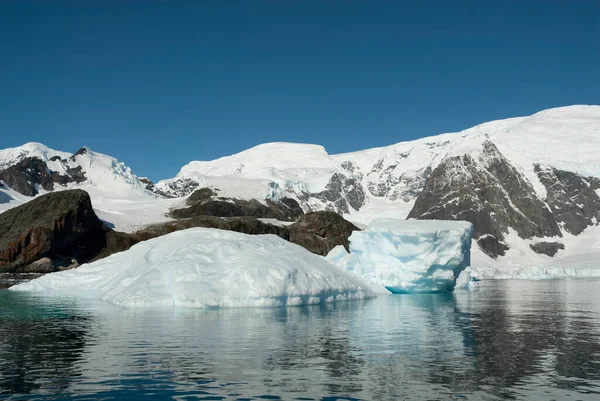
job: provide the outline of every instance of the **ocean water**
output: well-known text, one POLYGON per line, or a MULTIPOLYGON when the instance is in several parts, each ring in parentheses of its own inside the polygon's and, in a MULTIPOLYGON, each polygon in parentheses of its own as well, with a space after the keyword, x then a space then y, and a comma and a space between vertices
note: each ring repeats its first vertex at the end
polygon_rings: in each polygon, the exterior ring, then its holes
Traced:
POLYGON ((488 400, 505 399, 550 400, 600 400, 600 280, 555 280, 551 281, 483 281, 479 291, 469 293, 384 296, 374 300, 321 306, 263 309, 194 310, 190 309, 121 309, 101 302, 64 297, 50 297, 0 290, 0 398, 31 400, 69 399, 84 400, 356 400, 488 400))

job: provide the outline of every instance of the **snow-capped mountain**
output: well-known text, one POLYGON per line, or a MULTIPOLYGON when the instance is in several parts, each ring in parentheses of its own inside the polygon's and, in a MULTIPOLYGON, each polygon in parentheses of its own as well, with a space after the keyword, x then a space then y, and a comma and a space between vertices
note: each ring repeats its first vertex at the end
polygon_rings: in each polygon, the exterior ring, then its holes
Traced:
POLYGON ((305 211, 326 209, 336 211, 357 224, 365 224, 376 217, 466 219, 475 223, 475 235, 481 247, 488 255, 495 256, 513 252, 569 253, 562 248, 571 236, 586 233, 600 222, 600 106, 569 106, 542 111, 531 116, 487 122, 460 132, 444 134, 351 153, 329 155, 321 145, 278 143, 263 144, 233 155, 210 161, 194 161, 183 167, 176 177, 155 183, 136 177, 123 163, 85 148, 74 154, 54 151, 40 144, 27 144, 21 147, 0 151, 0 178, 6 187, 0 190, 0 204, 9 198, 20 202, 24 195, 72 186, 88 190, 101 217, 122 229, 165 219, 167 209, 185 207, 185 198, 199 188, 209 188, 222 202, 231 199, 258 200, 264 203, 292 199, 305 211), (25 177, 14 181, 15 170, 25 177))
POLYGON ((344 213, 355 213, 383 201, 408 212, 432 171, 447 157, 469 154, 475 156, 482 152, 484 142, 491 141, 519 172, 527 178, 539 196, 545 198, 546 190, 535 170, 535 165, 547 166, 588 176, 600 177, 600 106, 572 106, 546 110, 531 116, 488 122, 460 132, 444 134, 395 144, 390 146, 343 154, 329 155, 323 147, 314 145, 275 143, 260 145, 240 153, 211 161, 194 161, 183 167, 175 178, 158 182, 155 189, 169 196, 184 196, 203 186, 216 188, 243 197, 276 198, 284 195, 296 198, 306 210, 327 208, 344 213))
POLYGON ((34 196, 42 189, 48 191, 54 190, 55 184, 64 187, 71 183, 82 183, 108 191, 121 191, 142 194, 146 192, 145 186, 127 166, 113 157, 97 153, 86 147, 81 148, 73 154, 51 149, 40 143, 31 142, 19 147, 0 150, 0 171, 2 171, 2 179, 6 184, 14 189, 15 185, 20 186, 25 195, 34 196), (19 168, 27 165, 26 169, 19 168), (6 172, 12 168, 11 173, 6 172), (32 161, 40 163, 36 165, 32 161), (46 174, 49 178, 43 178, 46 174))
POLYGON ((54 150, 42 144, 32 142, 19 147, 0 150, 0 212, 27 202, 35 196, 52 191, 77 188, 87 191, 92 197, 97 214, 108 223, 122 230, 131 230, 139 224, 165 220, 164 214, 168 207, 161 197, 146 189, 147 183, 142 182, 124 163, 110 156, 95 152, 85 146, 73 154, 66 152, 54 150))
POLYGON ((264 144, 234 155, 207 162, 193 162, 183 167, 175 178, 157 183, 156 189, 167 196, 185 196, 201 186, 218 190, 222 196, 267 199, 294 198, 305 211, 326 209, 345 214, 352 222, 365 223, 376 217, 467 219, 475 224, 475 236, 482 250, 489 256, 503 255, 517 243, 526 243, 530 252, 552 255, 565 248, 560 238, 564 235, 576 235, 600 222, 600 106, 571 106, 542 111, 531 116, 488 122, 460 132, 440 135, 352 153, 329 155, 322 147, 313 145, 278 143, 264 144), (516 239, 511 239, 511 233, 516 233, 516 239))

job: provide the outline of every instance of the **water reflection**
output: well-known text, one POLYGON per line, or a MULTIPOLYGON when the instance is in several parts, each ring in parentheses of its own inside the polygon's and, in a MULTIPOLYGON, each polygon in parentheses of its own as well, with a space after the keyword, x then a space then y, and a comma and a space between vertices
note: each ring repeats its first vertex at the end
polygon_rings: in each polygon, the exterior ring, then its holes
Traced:
POLYGON ((83 394, 93 397, 142 398, 195 397, 217 399, 258 399, 269 396, 285 399, 337 396, 359 399, 439 399, 562 398, 575 394, 577 399, 597 399, 600 385, 600 299, 596 289, 600 281, 546 281, 542 282, 505 282, 485 283, 479 292, 459 294, 398 295, 367 301, 282 309, 176 310, 129 310, 47 298, 42 302, 37 299, 0 291, 3 312, 0 316, 0 388, 5 393, 28 394, 28 399, 60 395, 63 399, 83 394))
POLYGON ((49 387, 56 391, 61 391, 68 387, 68 379, 81 374, 75 364, 81 359, 89 324, 89 316, 73 307, 72 303, 58 305, 36 297, 16 295, 4 290, 0 312, 0 394, 8 394, 29 393, 39 389, 49 387))

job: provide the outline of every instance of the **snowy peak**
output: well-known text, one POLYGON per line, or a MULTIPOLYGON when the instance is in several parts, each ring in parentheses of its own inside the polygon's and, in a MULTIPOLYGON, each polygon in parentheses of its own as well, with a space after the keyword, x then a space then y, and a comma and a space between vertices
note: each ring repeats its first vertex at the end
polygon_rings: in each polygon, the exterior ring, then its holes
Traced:
POLYGON ((28 196, 34 196, 43 191, 84 186, 90 189, 108 193, 112 192, 125 194, 129 192, 140 194, 146 192, 144 186, 125 164, 112 157, 95 152, 87 147, 83 147, 73 154, 54 150, 40 143, 31 142, 19 147, 0 150, 0 179, 9 187, 21 194, 28 196))
POLYGON ((263 175, 275 170, 283 171, 289 169, 303 168, 308 169, 333 169, 333 165, 328 154, 323 147, 318 145, 291 143, 265 143, 233 155, 220 158, 213 161, 194 161, 183 167, 177 176, 189 176, 197 174, 208 176, 221 176, 240 175, 250 178, 264 178, 263 175))
POLYGON ((45 162, 46 162, 51 158, 57 156, 63 158, 69 157, 69 153, 56 151, 40 143, 34 142, 30 142, 18 147, 10 148, 0 150, 0 170, 4 169, 15 164, 24 159, 29 158, 37 158, 45 162))
POLYGON ((219 188, 225 196, 250 196, 262 199, 285 196, 297 199, 305 211, 327 209, 343 213, 359 211, 370 204, 391 204, 405 211, 420 194, 428 177, 445 159, 455 156, 471 155, 475 161, 490 160, 490 148, 483 145, 488 142, 493 144, 495 149, 527 181, 540 199, 546 199, 547 191, 535 170, 536 163, 589 177, 600 177, 600 106, 570 106, 546 110, 527 117, 519 117, 487 122, 459 132, 444 134, 351 153, 329 155, 322 146, 287 143, 271 143, 260 145, 237 154, 212 161, 191 162, 173 179, 160 181, 156 186, 157 191, 168 196, 186 196, 199 187, 219 188), (353 199, 351 207, 347 207, 349 202, 339 200, 346 197, 341 188, 353 199))
POLYGON ((220 190, 224 196, 237 197, 247 194, 256 194, 258 198, 271 199, 299 192, 324 190, 330 179, 338 168, 322 146, 308 144, 286 143, 266 143, 236 154, 211 161, 194 161, 183 167, 175 178, 161 181, 156 184, 157 191, 168 196, 185 196, 200 186, 211 187, 220 190))

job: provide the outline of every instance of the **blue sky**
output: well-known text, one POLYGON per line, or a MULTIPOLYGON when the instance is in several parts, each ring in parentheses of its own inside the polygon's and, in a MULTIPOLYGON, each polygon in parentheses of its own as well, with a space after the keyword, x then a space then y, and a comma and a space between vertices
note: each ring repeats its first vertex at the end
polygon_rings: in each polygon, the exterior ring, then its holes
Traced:
POLYGON ((180 167, 191 160, 208 160, 237 152, 260 143, 280 141, 320 143, 331 153, 347 152, 466 128, 488 120, 531 114, 542 109, 571 104, 600 104, 600 0, 394 1, 306 0, 240 1, 105 1, 0 0, 0 149, 36 140, 56 149, 75 152, 82 144, 125 161, 139 175, 147 175, 155 180, 174 176, 180 167))

